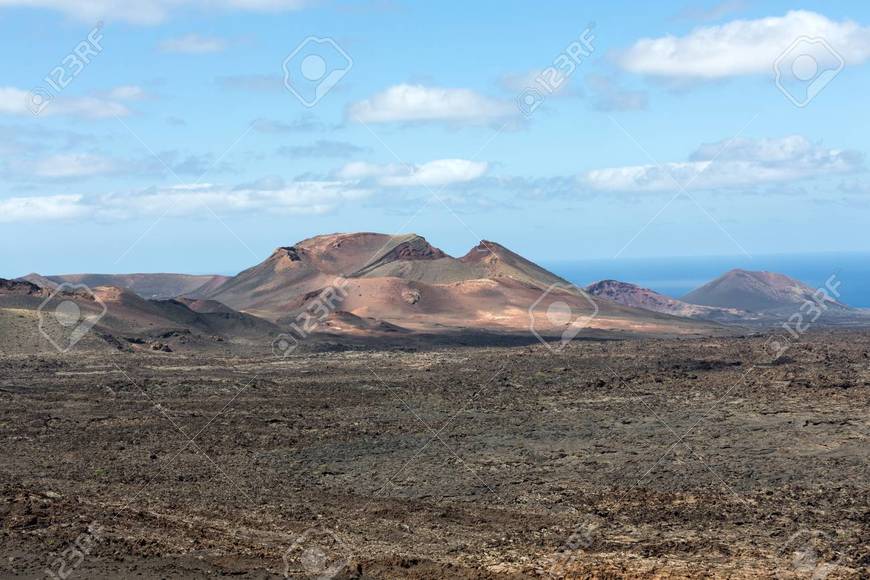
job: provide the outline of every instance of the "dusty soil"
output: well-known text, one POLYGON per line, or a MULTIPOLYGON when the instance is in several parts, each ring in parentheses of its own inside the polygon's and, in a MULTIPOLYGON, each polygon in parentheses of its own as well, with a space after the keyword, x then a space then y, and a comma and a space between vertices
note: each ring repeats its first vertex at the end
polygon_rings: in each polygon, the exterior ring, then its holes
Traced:
POLYGON ((74 352, 68 355, 0 355, 0 536, 0 577, 47 578, 46 570, 74 578, 239 576, 245 578, 290 577, 385 578, 527 578, 708 577, 867 578, 870 574, 870 444, 870 333, 840 331, 810 335, 771 365, 763 351, 764 338, 598 341, 575 342, 557 354, 542 345, 489 348, 440 348, 424 352, 356 351, 274 356, 224 357, 175 353, 74 352))

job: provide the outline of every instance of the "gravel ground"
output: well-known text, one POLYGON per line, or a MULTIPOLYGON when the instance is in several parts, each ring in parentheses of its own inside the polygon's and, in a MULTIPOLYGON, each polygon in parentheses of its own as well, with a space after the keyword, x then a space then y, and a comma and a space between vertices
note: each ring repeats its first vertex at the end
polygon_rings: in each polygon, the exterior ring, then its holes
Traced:
POLYGON ((445 348, 416 352, 379 350, 303 354, 288 357, 119 352, 0 356, 0 431, 5 449, 0 459, 0 577, 78 578, 239 576, 245 578, 531 578, 711 577, 870 578, 870 444, 870 334, 854 331, 811 333, 772 364, 764 352, 764 337, 676 340, 576 341, 558 353, 544 346, 445 348))

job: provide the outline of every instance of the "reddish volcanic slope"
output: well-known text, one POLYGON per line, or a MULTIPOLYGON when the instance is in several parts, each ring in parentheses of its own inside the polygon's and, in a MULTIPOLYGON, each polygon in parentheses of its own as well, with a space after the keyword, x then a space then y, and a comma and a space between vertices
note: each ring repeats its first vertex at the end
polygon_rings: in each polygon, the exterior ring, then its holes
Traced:
POLYGON ((394 236, 372 233, 322 235, 292 245, 278 248, 263 262, 238 274, 206 296, 238 310, 281 323, 289 322, 310 307, 324 288, 339 285, 346 287, 346 295, 337 308, 361 319, 376 320, 404 328, 427 332, 464 329, 529 332, 530 319, 537 331, 556 335, 580 320, 586 328, 644 333, 690 333, 710 331, 711 325, 624 306, 592 297, 564 280, 496 243, 484 241, 460 258, 451 257, 416 234, 394 236), (568 313, 567 318, 552 309, 554 304, 568 313))
MULTIPOLYGON (((233 341, 241 345, 269 345, 273 336, 295 330, 315 319, 307 332, 375 338, 412 332, 424 334, 503 333, 568 338, 580 335, 704 335, 730 333, 721 323, 768 323, 789 314, 817 293, 812 287, 780 274, 734 270, 677 300, 631 284, 610 280, 600 281, 583 290, 495 242, 483 241, 459 258, 452 257, 415 234, 341 233, 311 237, 291 246, 278 247, 266 260, 231 277, 166 274, 31 276, 16 281, 0 280, 0 330, 11 337, 22 329, 34 330, 41 306, 59 282, 84 283, 95 292, 97 300, 83 291, 63 296, 94 315, 103 303, 107 310, 94 328, 104 341, 159 340, 166 336, 185 336, 186 344, 233 341), (147 299, 142 296, 169 296, 173 299, 147 299)), ((866 323, 867 315, 832 300, 825 311, 827 323, 866 323)))
MULTIPOLYGON (((54 326, 55 322, 55 307, 62 302, 74 302, 83 317, 96 317, 93 334, 114 337, 122 340, 126 337, 158 337, 162 335, 183 333, 195 337, 236 339, 255 338, 261 342, 268 336, 278 334, 278 329, 271 323, 209 301, 147 300, 127 289, 109 286, 95 286, 90 292, 83 290, 56 292, 22 280, 0 280, 0 318, 16 316, 54 326)), ((36 330, 36 324, 31 324, 30 330, 36 330)))
POLYGON ((85 294, 68 296, 85 311, 95 312, 101 302, 108 310, 97 324, 96 332, 121 339, 139 336, 155 339, 178 332, 205 342, 217 338, 268 345, 274 335, 299 326, 299 317, 316 311, 329 287, 341 287, 340 298, 332 302, 327 312, 317 316, 317 326, 308 330, 337 335, 372 336, 401 335, 410 331, 427 334, 466 332, 539 334, 543 336, 569 338, 583 332, 668 335, 696 335, 722 332, 722 327, 714 323, 673 316, 593 296, 495 242, 483 241, 460 258, 451 257, 416 234, 394 236, 372 233, 319 235, 275 250, 266 260, 228 279, 177 275, 77 276, 30 277, 36 284, 18 280, 0 288, 0 313, 12 324, 19 315, 32 318, 42 301, 51 294, 50 283, 65 281, 87 284, 99 298, 96 302, 85 294), (170 300, 147 300, 129 288, 99 284, 104 278, 119 281, 142 293, 187 294, 170 300))

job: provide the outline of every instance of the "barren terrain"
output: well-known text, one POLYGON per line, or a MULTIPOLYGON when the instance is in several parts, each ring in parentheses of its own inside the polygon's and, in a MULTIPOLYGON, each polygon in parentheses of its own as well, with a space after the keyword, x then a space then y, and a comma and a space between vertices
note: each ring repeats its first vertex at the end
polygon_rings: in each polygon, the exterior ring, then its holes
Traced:
POLYGON ((865 578, 870 574, 870 445, 870 337, 865 332, 813 332, 772 365, 763 350, 764 337, 668 340, 576 341, 555 354, 543 345, 490 348, 442 348, 418 351, 380 350, 237 356, 102 351, 0 356, 0 429, 4 447, 0 462, 0 577, 38 578, 62 564, 73 578, 238 576, 244 578, 317 577, 339 567, 336 578, 724 577, 865 578), (64 550, 84 535, 89 553, 79 560, 64 550))

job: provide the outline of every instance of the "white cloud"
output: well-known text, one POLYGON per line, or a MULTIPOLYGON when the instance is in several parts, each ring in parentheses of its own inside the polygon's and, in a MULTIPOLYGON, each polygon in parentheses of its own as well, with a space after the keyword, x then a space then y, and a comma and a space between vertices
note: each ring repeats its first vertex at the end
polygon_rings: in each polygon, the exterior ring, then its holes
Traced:
POLYGON ((82 204, 82 195, 57 195, 42 197, 18 197, 7 199, 0 199, 0 223, 28 222, 33 221, 50 221, 62 219, 72 219, 81 217, 87 213, 87 209, 82 204))
MULTIPOLYGON (((735 20, 722 25, 699 27, 683 37, 673 36, 641 39, 617 56, 617 63, 627 71, 653 76, 677 79, 717 79, 750 74, 772 74, 774 62, 800 37, 823 38, 850 64, 858 64, 870 58, 870 27, 863 27, 852 21, 833 21, 820 14, 808 11, 791 11, 782 17, 771 17, 753 20, 735 20)), ((821 44, 807 49, 821 66, 834 59, 821 44)))
POLYGON ((179 37, 165 40, 160 43, 160 49, 164 52, 190 54, 204 54, 222 52, 226 47, 226 43, 223 39, 215 37, 205 37, 195 34, 190 34, 179 37))
POLYGON ((354 162, 346 165, 338 172, 338 176, 343 179, 360 181, 372 179, 379 185, 387 187, 411 187, 416 186, 435 187, 468 182, 477 179, 486 173, 489 165, 485 162, 478 162, 461 159, 441 159, 417 165, 390 164, 380 165, 361 162, 354 162))
POLYGON ((352 162, 347 164, 337 172, 337 176, 342 179, 353 180, 361 180, 371 178, 380 177, 400 171, 402 166, 397 164, 381 165, 364 162, 352 162))
POLYGON ((743 139, 702 145, 691 156, 689 161, 664 163, 660 166, 646 165, 607 168, 590 171, 582 176, 582 183, 595 190, 604 191, 639 192, 676 191, 683 187, 689 190, 700 190, 751 186, 767 183, 785 182, 855 172, 863 167, 863 156, 858 152, 836 149, 828 149, 812 143, 802 136, 791 136, 780 139, 743 139))
POLYGON ((493 99, 482 95, 468 89, 429 87, 422 85, 401 84, 393 86, 362 101, 352 104, 348 110, 348 117, 353 121, 367 123, 408 122, 426 122, 441 121, 462 124, 484 124, 516 116, 518 111, 512 103, 493 99))
POLYGON ((58 153, 40 156, 39 152, 31 150, 17 151, 13 150, 2 166, 7 170, 4 177, 31 182, 33 178, 55 179, 62 178, 83 178, 112 175, 159 177, 176 176, 200 176, 206 173, 216 174, 234 171, 234 167, 228 161, 216 160, 212 154, 197 154, 174 150, 161 151, 136 158, 104 155, 91 153, 58 153))
POLYGON ((324 213, 343 203, 363 198, 369 194, 367 190, 349 186, 345 183, 324 181, 305 181, 286 184, 281 189, 227 189, 211 185, 193 186, 181 186, 144 192, 133 195, 115 195, 103 196, 100 200, 101 209, 115 216, 124 217, 158 214, 165 208, 170 208, 168 215, 179 217, 185 216, 208 215, 209 208, 218 213, 271 212, 301 214, 324 213))
POLYGON ((472 181, 482 176, 488 170, 488 164, 484 162, 476 162, 460 159, 442 159, 410 167, 407 174, 389 175, 381 179, 382 185, 395 187, 408 186, 441 186, 472 181))
POLYGON ((140 24, 156 24, 166 19, 173 10, 178 10, 188 7, 204 10, 222 9, 230 11, 276 12, 300 9, 311 2, 307 0, 0 0, 0 7, 21 7, 44 8, 57 10, 74 19, 91 23, 101 19, 117 20, 140 24))
POLYGON ((27 91, 14 87, 0 87, 0 114, 33 116, 38 112, 39 116, 46 116, 63 115, 95 119, 129 115, 129 110, 122 104, 106 99, 95 97, 56 97, 40 108, 38 106, 46 96, 33 94, 27 91))
POLYGON ((210 210, 220 214, 237 214, 258 212, 300 214, 314 214, 328 212, 343 204, 362 199, 370 195, 370 190, 336 181, 302 181, 284 184, 279 188, 268 189, 252 188, 226 188, 209 184, 182 185, 165 188, 154 188, 130 194, 62 195, 39 197, 14 197, 0 201, 0 223, 62 220, 67 219, 123 220, 157 216, 164 214, 175 217, 211 216, 210 210))
POLYGON ((709 160, 715 158, 722 160, 755 160, 761 162, 787 164, 792 167, 815 165, 819 163, 839 162, 848 157, 849 152, 837 149, 826 149, 814 144, 804 137, 799 135, 792 135, 781 138, 766 138, 760 139, 740 138, 711 143, 703 144, 691 155, 691 160, 709 160))

